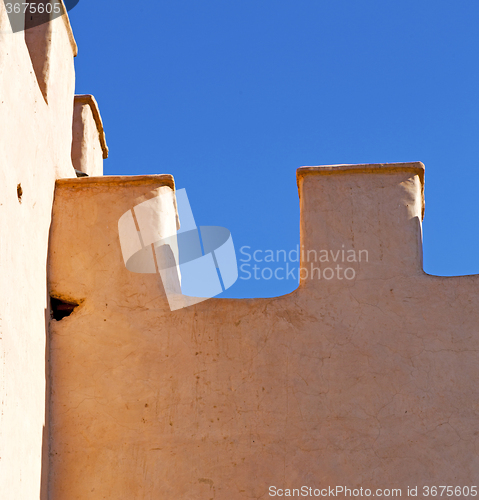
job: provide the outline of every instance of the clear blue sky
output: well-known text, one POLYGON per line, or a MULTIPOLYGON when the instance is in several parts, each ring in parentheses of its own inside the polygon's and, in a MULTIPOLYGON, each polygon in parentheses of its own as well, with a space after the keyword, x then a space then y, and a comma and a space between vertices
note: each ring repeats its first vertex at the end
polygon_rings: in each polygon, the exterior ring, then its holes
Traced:
MULTIPOLYGON (((245 244, 254 249, 293 249, 299 241, 299 209, 295 175, 296 168, 305 165, 422 161, 426 166, 426 216, 424 222, 424 260, 426 273, 442 275, 479 274, 477 222, 479 210, 477 191, 479 176, 479 2, 475 0, 349 0, 177 0, 171 1, 81 0, 69 14, 80 52, 76 59, 77 93, 93 93, 99 102, 111 155, 105 163, 105 174, 173 173, 178 188, 186 188, 198 224, 225 226, 231 230, 237 251, 245 244)), ((224 296, 251 297, 282 295, 296 288, 295 280, 239 280, 224 296)))

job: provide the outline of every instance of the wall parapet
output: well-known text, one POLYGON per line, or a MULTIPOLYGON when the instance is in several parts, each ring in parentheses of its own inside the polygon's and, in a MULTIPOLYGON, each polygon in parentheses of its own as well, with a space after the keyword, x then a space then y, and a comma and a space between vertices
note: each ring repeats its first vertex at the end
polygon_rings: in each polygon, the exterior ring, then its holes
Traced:
POLYGON ((56 184, 57 187, 67 187, 71 189, 88 189, 95 186, 113 186, 123 187, 143 185, 168 186, 174 190, 175 186, 173 174, 157 174, 155 175, 114 176, 91 177, 73 178, 67 178, 57 179, 56 184))
POLYGON ((304 166, 297 169, 296 175, 298 188, 299 188, 300 179, 309 174, 329 175, 336 174, 367 173, 375 174, 379 173, 383 174, 399 172, 399 171, 416 173, 419 177, 421 184, 422 208, 422 220, 424 219, 425 207, 424 187, 425 181, 425 165, 421 162, 400 162, 396 163, 368 164, 343 164, 319 166, 304 166))
POLYGON ((63 18, 64 24, 66 28, 71 47, 72 47, 73 56, 76 57, 78 54, 78 48, 73 32, 70 22, 67 9, 63 0, 59 0, 62 4, 64 12, 64 13, 61 17, 63 18))
POLYGON ((109 149, 106 142, 106 138, 104 130, 103 123, 100 113, 98 104, 96 100, 93 95, 85 94, 80 94, 75 96, 74 100, 75 104, 82 104, 89 105, 98 131, 99 139, 101 146, 103 154, 103 159, 107 159, 109 154, 109 149))

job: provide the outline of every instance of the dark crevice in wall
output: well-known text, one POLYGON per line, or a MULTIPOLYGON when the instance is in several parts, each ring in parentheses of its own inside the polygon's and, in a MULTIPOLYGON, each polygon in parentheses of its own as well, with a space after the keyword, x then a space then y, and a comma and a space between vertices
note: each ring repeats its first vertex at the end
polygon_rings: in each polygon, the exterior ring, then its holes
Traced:
POLYGON ((72 301, 67 301, 54 297, 50 297, 51 313, 52 319, 59 321, 66 317, 71 315, 75 309, 80 304, 72 301))

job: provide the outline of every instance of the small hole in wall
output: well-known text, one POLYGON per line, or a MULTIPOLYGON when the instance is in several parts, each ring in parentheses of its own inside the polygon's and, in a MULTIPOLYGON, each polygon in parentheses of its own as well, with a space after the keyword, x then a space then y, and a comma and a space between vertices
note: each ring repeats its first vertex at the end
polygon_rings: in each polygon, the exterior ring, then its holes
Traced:
POLYGON ((66 301, 58 298, 50 297, 51 307, 51 316, 53 320, 59 321, 66 317, 71 315, 75 309, 80 304, 72 301, 66 301))
POLYGON ((20 182, 17 186, 17 197, 20 204, 22 202, 22 198, 23 192, 20 182))

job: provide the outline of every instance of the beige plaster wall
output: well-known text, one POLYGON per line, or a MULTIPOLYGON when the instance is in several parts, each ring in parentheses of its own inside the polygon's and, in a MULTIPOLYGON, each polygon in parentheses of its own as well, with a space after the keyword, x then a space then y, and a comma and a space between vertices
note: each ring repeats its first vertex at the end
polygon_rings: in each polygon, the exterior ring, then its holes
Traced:
POLYGON ((74 104, 73 123, 72 162, 75 169, 90 176, 99 176, 103 175, 103 159, 108 157, 108 151, 103 130, 103 126, 96 101, 91 95, 79 95, 75 97, 74 104))
POLYGON ((49 319, 46 284, 47 252, 55 178, 75 176, 71 161, 72 121, 74 82, 73 56, 76 50, 68 22, 60 17, 51 23, 51 45, 48 64, 48 104, 45 100, 34 70, 23 32, 11 34, 4 2, 0 3, 0 279, 0 390, 1 394, 0 429, 0 498, 7 500, 25 500, 46 498, 47 447, 45 427, 46 363, 46 330, 49 319), (22 189, 21 203, 17 196, 17 185, 22 189), (46 459, 42 469, 42 453, 46 459))
POLYGON ((479 481, 478 294, 479 277, 440 278, 426 275, 421 269, 421 229, 424 169, 421 163, 299 169, 298 180, 301 209, 301 244, 307 250, 368 249, 368 261, 353 264, 357 273, 355 280, 303 280, 296 291, 284 297, 246 300, 212 299, 186 309, 170 312, 158 274, 131 274, 123 264, 118 235, 117 220, 142 196, 149 197, 162 186, 171 185, 171 178, 157 177, 61 180, 57 182, 50 254, 50 293, 81 303, 70 316, 51 324, 52 417, 51 499, 190 500, 268 498, 268 487, 288 488, 342 486, 372 488, 404 488, 414 485, 477 485, 479 481))

